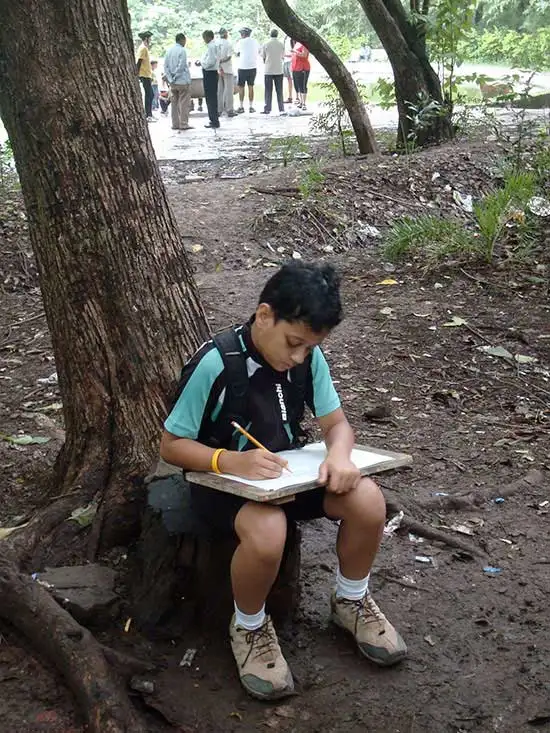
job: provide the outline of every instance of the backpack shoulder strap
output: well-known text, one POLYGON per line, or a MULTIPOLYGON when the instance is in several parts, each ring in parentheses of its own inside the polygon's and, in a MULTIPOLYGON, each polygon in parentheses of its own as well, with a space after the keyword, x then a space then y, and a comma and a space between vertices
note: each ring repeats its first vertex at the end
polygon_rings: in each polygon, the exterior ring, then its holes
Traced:
POLYGON ((311 382, 311 364, 312 358, 310 354, 303 362, 292 369, 290 373, 292 396, 291 428, 294 437, 293 441, 294 447, 301 447, 308 441, 309 435, 302 429, 301 422, 304 416, 308 383, 311 382))
POLYGON ((246 362, 246 354, 243 350, 241 341, 234 327, 230 327, 213 336, 213 341, 220 354, 224 364, 226 388, 222 410, 216 421, 220 434, 221 442, 225 442, 233 433, 230 421, 235 421, 242 425, 246 419, 248 390, 249 383, 246 362))

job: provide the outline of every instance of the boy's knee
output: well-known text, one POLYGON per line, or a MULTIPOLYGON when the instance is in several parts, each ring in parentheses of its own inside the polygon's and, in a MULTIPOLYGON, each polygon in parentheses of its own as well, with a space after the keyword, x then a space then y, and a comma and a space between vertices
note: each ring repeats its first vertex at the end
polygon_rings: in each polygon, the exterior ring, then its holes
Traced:
POLYGON ((327 508, 330 517, 335 511, 337 518, 343 519, 351 523, 374 527, 384 524, 386 515, 386 506, 382 492, 375 482, 364 476, 357 487, 346 494, 338 496, 326 494, 330 504, 327 508))
POLYGON ((256 556, 266 561, 279 560, 282 554, 285 546, 287 526, 286 516, 281 508, 274 506, 249 503, 240 510, 235 521, 235 528, 241 542, 253 551, 256 556))

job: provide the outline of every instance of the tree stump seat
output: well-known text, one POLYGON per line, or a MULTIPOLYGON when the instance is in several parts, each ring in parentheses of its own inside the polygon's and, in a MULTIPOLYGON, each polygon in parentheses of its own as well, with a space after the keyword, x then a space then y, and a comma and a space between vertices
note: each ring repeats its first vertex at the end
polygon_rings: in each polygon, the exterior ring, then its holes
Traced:
MULTIPOLYGON (((238 542, 233 535, 214 532, 193 512, 190 488, 181 471, 174 472, 165 466, 148 479, 147 503, 142 515, 141 534, 134 554, 131 584, 132 614, 135 624, 145 632, 155 632, 174 613, 184 614, 186 619, 210 626, 220 624, 226 625, 233 610, 230 576, 230 561, 238 542)), ((293 613, 299 599, 300 531, 296 524, 289 522, 285 552, 278 577, 267 602, 268 611, 281 621, 293 613)))

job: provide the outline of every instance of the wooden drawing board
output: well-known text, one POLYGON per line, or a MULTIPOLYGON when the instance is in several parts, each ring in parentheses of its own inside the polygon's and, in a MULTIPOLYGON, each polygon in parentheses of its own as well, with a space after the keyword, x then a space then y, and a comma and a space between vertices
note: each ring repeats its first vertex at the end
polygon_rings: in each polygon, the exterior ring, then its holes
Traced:
MULTIPOLYGON (((327 452, 324 443, 311 444, 300 450, 284 451, 279 454, 288 460, 293 473, 284 472, 279 479, 256 481, 207 472, 187 472, 186 477, 188 481, 239 496, 251 500, 261 502, 282 502, 282 500, 292 500, 295 494, 318 487, 317 478, 318 468, 327 452)), ((412 456, 403 453, 388 451, 364 445, 355 445, 351 458, 358 466, 362 475, 370 475, 412 464, 412 456)))

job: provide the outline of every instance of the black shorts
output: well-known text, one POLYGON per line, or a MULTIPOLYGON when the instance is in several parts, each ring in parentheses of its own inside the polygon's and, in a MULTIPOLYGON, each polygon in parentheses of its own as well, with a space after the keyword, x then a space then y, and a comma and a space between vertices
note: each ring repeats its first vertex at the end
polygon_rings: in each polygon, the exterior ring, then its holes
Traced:
MULTIPOLYGON (((228 534, 233 533, 235 518, 241 507, 249 501, 248 499, 200 485, 190 483, 192 508, 194 513, 211 529, 228 534)), ((295 500, 278 505, 285 513, 288 520, 299 521, 327 517, 323 505, 325 493, 325 488, 321 487, 297 494, 295 500)))
POLYGON ((251 69, 238 69, 238 87, 244 87, 246 83, 247 85, 253 88, 255 80, 257 71, 255 67, 251 69))

